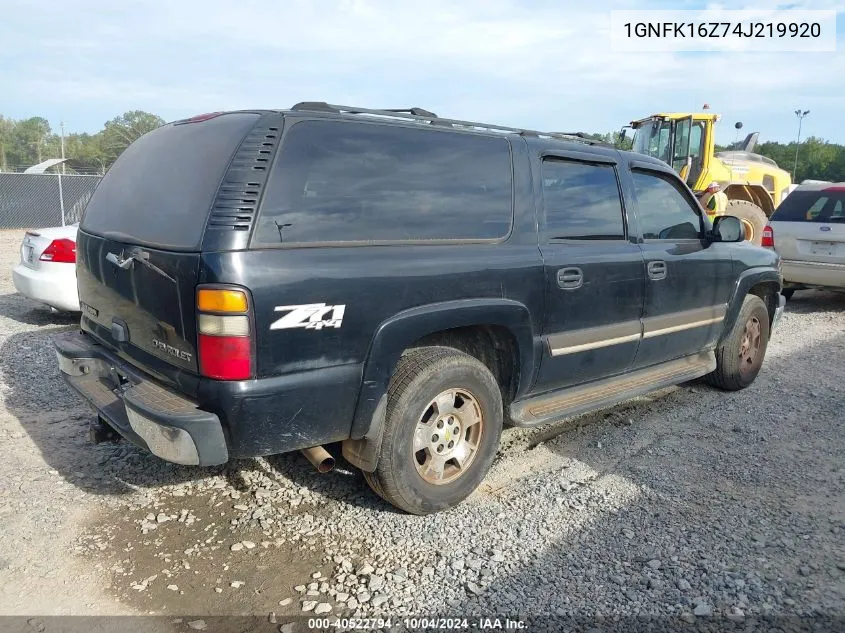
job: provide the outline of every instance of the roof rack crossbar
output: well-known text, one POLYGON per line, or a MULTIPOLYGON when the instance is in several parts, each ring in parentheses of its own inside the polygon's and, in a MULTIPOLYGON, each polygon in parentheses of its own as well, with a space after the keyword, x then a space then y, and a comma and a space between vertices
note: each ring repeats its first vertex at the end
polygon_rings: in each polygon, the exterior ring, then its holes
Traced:
POLYGON ((331 112, 335 113, 339 112, 336 107, 332 106, 325 102, 300 102, 291 107, 291 110, 296 111, 310 111, 331 112))
POLYGON ((417 116, 428 118, 439 118, 437 114, 422 108, 418 107, 410 107, 412 108, 398 109, 385 109, 385 111, 393 113, 408 113, 417 116))
POLYGON ((612 146, 602 141, 591 138, 583 133, 544 132, 535 130, 440 117, 429 111, 416 107, 401 109, 376 109, 330 104, 323 102, 299 102, 290 109, 296 111, 312 111, 351 114, 362 114, 393 117, 455 127, 459 127, 517 134, 525 136, 551 138, 559 140, 575 141, 591 145, 612 146))

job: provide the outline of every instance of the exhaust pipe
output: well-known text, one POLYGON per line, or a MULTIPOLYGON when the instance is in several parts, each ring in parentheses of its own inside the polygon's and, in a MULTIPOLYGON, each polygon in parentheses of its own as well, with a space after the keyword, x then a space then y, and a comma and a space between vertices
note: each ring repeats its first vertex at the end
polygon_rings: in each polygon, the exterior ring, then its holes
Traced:
POLYGON ((312 447, 299 450, 320 473, 329 473, 334 467, 336 459, 321 446, 312 447))

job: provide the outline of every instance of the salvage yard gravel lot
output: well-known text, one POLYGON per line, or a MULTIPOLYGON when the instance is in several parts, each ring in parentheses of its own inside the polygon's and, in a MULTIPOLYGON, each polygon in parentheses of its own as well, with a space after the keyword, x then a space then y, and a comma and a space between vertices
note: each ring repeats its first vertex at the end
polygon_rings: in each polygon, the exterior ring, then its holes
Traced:
POLYGON ((536 430, 507 429, 494 467, 480 489, 456 509, 430 517, 407 516, 380 501, 341 459, 334 472, 320 476, 299 453, 199 469, 168 464, 126 443, 92 445, 86 439, 91 412, 59 377, 51 342, 54 335, 74 327, 77 319, 52 313, 16 293, 10 279, 23 231, 0 231, 0 532, 0 613, 7 615, 91 614, 258 615, 281 626, 302 614, 361 615, 601 616, 668 615, 692 621, 710 616, 845 615, 845 294, 799 291, 788 306, 755 385, 740 393, 723 393, 699 383, 666 390, 607 410, 536 430))

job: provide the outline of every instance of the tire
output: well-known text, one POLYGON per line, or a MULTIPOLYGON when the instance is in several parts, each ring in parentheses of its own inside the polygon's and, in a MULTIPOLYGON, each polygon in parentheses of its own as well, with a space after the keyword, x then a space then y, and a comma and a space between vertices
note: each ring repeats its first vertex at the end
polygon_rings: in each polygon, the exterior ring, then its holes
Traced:
POLYGON ((743 200, 729 200, 726 209, 725 214, 735 216, 742 221, 743 227, 746 231, 746 239, 756 245, 761 245, 762 241, 762 234, 767 222, 767 217, 761 207, 753 203, 743 200), (748 224, 752 229, 753 233, 750 240, 748 240, 748 224))
POLYGON ((489 470, 498 447, 503 425, 503 407, 500 387, 489 369, 476 358, 449 347, 423 347, 409 350, 400 360, 389 385, 383 435, 376 471, 363 474, 373 491, 389 503, 409 513, 421 515, 437 512, 457 505, 477 488, 489 470), (459 455, 464 455, 464 464, 461 468, 459 455))
POLYGON ((782 289, 781 293, 787 301, 791 299, 794 294, 795 290, 793 289, 782 289))
POLYGON ((766 305, 761 298, 755 295, 746 295, 738 317, 730 333, 723 343, 716 350, 717 368, 705 377, 708 383, 723 390, 734 391, 744 389, 753 383, 761 368, 767 347, 770 332, 769 315, 766 305), (749 349, 754 350, 752 354, 744 353, 749 349), (748 332, 750 340, 745 339, 748 332), (753 336, 756 330, 757 336, 753 336), (754 347, 756 338, 756 350, 754 347))

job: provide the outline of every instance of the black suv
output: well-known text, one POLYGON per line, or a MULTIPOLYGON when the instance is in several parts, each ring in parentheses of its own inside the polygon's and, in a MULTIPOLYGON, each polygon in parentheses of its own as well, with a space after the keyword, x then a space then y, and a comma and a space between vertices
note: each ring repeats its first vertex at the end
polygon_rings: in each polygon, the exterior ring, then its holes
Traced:
POLYGON ((83 313, 80 330, 56 338, 60 371, 99 413, 92 434, 100 438, 112 429, 167 461, 210 466, 238 458, 310 449, 335 441, 381 497, 407 511, 422 514, 454 506, 478 486, 494 458, 503 425, 533 426, 616 403, 655 389, 704 376, 722 389, 741 389, 752 383, 761 367, 770 332, 783 309, 778 256, 744 242, 738 219, 726 216, 710 224, 690 190, 666 164, 571 135, 530 131, 440 118, 426 110, 373 110, 304 102, 288 110, 215 113, 167 124, 134 142, 108 171, 87 207, 78 235, 78 287, 83 313))

